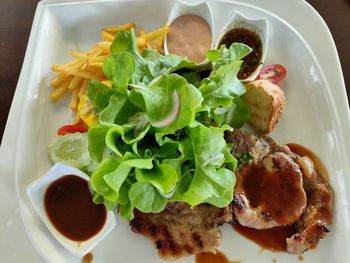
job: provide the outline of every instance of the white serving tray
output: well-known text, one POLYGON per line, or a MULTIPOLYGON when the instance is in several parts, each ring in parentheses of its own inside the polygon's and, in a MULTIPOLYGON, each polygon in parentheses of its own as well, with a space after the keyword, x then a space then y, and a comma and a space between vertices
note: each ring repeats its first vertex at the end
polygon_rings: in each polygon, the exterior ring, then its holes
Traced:
MULTIPOLYGON (((6 127, 0 152, 0 169, 2 173, 0 188, 0 207, 2 215, 0 219, 0 254, 3 262, 34 262, 40 260, 28 242, 27 236, 43 260, 50 262, 80 262, 81 259, 73 256, 63 249, 48 231, 35 213, 25 193, 25 187, 47 171, 50 167, 46 151, 48 142, 54 137, 57 127, 70 121, 67 100, 52 105, 48 97, 50 91, 49 82, 52 75, 50 68, 51 64, 69 61, 67 53, 72 50, 85 50, 99 40, 100 28, 110 25, 121 24, 134 20, 148 31, 166 23, 173 1, 160 0, 108 1, 85 1, 45 0, 39 3, 35 17, 25 59, 6 127), (23 223, 19 218, 21 213, 23 223)), ((246 1, 209 1, 217 27, 224 24, 232 10, 236 10, 250 18, 268 18, 271 33, 266 63, 280 63, 285 65, 288 71, 288 78, 281 83, 285 91, 287 100, 286 114, 272 135, 276 139, 282 143, 294 142, 304 145, 318 154, 328 170, 331 183, 335 192, 335 217, 331 234, 315 249, 304 254, 304 262, 350 262, 350 227, 349 209, 350 141, 346 137, 350 132, 350 117, 343 78, 336 49, 328 28, 318 14, 303 0, 285 1, 273 0, 267 1, 244 0, 246 1)), ((147 239, 131 232, 127 223, 118 217, 116 228, 113 233, 93 250, 94 262, 164 262, 156 256, 156 251, 147 239)), ((260 252, 260 247, 241 237, 227 225, 222 228, 223 240, 220 249, 232 260, 242 259, 246 262, 271 262, 275 259, 279 262, 299 262, 297 257, 282 253, 260 252)), ((194 262, 194 257, 187 257, 176 262, 194 262)))

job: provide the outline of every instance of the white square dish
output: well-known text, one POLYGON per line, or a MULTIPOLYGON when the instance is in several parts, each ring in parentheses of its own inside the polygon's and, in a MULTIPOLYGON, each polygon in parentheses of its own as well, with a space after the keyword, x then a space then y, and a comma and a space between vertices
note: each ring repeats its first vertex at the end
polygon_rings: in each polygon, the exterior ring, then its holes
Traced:
POLYGON ((57 180, 67 175, 73 175, 81 178, 88 182, 90 177, 78 169, 63 163, 58 162, 44 175, 37 180, 28 185, 26 189, 28 196, 31 201, 34 208, 45 224, 53 236, 68 250, 75 255, 81 257, 88 253, 112 231, 115 226, 115 217, 113 211, 107 211, 106 220, 101 230, 95 235, 83 241, 74 241, 66 237, 59 232, 52 223, 47 214, 44 202, 45 193, 50 185, 57 180))
MULTIPOLYGON (((26 66, 22 72, 17 92, 21 92, 22 99, 15 102, 20 104, 19 131, 17 139, 15 173, 20 207, 27 231, 40 254, 46 261, 59 262, 80 262, 80 258, 72 256, 60 247, 55 239, 51 238, 33 210, 25 193, 25 187, 50 167, 47 157, 47 145, 54 136, 57 127, 70 121, 68 101, 52 104, 49 100, 51 69, 51 64, 69 61, 67 52, 78 49, 85 50, 98 41, 101 27, 124 23, 134 20, 148 30, 161 26, 167 21, 172 1, 140 1, 43 1, 38 8, 34 30, 36 38, 32 38, 27 52, 26 61, 31 67, 26 66)), ((217 26, 223 25, 233 9, 251 18, 267 18, 271 32, 266 63, 283 63, 288 70, 288 78, 281 84, 284 88, 287 100, 286 114, 271 136, 281 143, 295 142, 306 146, 318 154, 328 170, 331 184, 335 192, 335 216, 332 232, 316 249, 306 253, 304 257, 305 262, 349 262, 350 256, 349 201, 349 159, 349 141, 345 140, 346 134, 350 134, 349 124, 350 120, 339 64, 334 49, 324 52, 313 42, 306 42, 304 36, 307 32, 300 34, 291 26, 273 13, 269 12, 269 4, 264 5, 267 11, 242 2, 216 1, 209 1, 217 26), (333 72, 324 66, 330 57, 335 61, 333 72)), ((126 222, 118 217, 116 229, 106 240, 93 250, 94 262, 164 262, 156 256, 156 251, 148 240, 131 232, 126 222)), ((260 248, 256 245, 235 233, 229 226, 222 227, 223 239, 220 249, 232 260, 242 259, 246 262, 271 262, 273 258, 280 262, 298 262, 297 257, 285 254, 265 251, 259 254, 260 248)), ((179 260, 178 262, 194 262, 193 256, 179 260)), ((320 37, 330 38, 323 33, 320 37)))

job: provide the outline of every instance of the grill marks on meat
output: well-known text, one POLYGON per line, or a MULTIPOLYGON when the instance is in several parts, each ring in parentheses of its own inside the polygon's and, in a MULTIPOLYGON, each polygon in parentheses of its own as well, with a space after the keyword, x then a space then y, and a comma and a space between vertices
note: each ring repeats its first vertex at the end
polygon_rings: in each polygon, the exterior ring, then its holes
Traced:
POLYGON ((281 147, 268 136, 263 136, 257 137, 253 135, 246 134, 238 130, 226 135, 226 139, 234 143, 233 153, 238 159, 240 155, 250 152, 254 158, 250 164, 242 166, 236 173, 237 179, 234 193, 233 210, 238 222, 244 226, 259 229, 267 229, 279 226, 290 225, 299 219, 306 207, 306 194, 303 188, 302 174, 300 170, 300 166, 291 158, 295 155, 286 147, 281 147))
POLYGON ((333 205, 333 191, 328 183, 318 172, 315 168, 313 162, 307 157, 298 157, 297 161, 302 168, 304 183, 304 188, 307 194, 308 201, 306 210, 300 219, 296 224, 297 233, 290 238, 287 239, 287 249, 290 254, 301 254, 305 251, 316 246, 321 238, 325 237, 330 230, 330 227, 332 223, 333 205))
POLYGON ((180 202, 168 203, 165 209, 160 213, 155 214, 151 213, 145 213, 135 210, 134 212, 135 218, 129 223, 133 232, 144 235, 154 242, 154 244, 158 251, 159 256, 167 260, 171 260, 192 254, 196 254, 206 252, 216 252, 216 248, 220 245, 221 239, 221 233, 218 227, 225 222, 232 221, 232 210, 228 207, 222 209, 209 205, 203 204, 192 208, 187 204, 180 202))
MULTIPOLYGON (((226 140, 235 144, 232 150, 232 154, 237 158, 248 152, 253 155, 254 159, 248 164, 244 166, 236 173, 237 177, 234 200, 232 204, 236 219, 242 224, 246 226, 260 229, 273 227, 281 223, 288 225, 294 224, 296 228, 296 234, 286 240, 288 253, 299 255, 310 248, 315 247, 321 238, 325 237, 329 231, 332 223, 333 209, 333 192, 327 181, 322 177, 314 166, 313 162, 307 157, 301 157, 291 152, 287 146, 279 146, 276 142, 266 135, 256 136, 244 133, 239 130, 234 131, 226 134, 226 140), (242 182, 247 175, 246 170, 250 170, 257 166, 270 171, 274 169, 285 177, 288 173, 284 174, 284 170, 294 171, 291 176, 287 181, 294 177, 298 197, 296 199, 299 205, 291 209, 287 214, 287 221, 282 222, 277 220, 275 216, 271 215, 263 205, 258 206, 254 205, 254 198, 249 197, 242 182), (278 159, 279 164, 275 164, 278 159), (303 205, 306 200, 306 206, 303 205)), ((286 212, 291 202, 284 200, 288 195, 281 196, 286 205, 285 210, 286 212)), ((289 194, 291 199, 296 198, 291 190, 289 194)), ((254 174, 259 177, 259 171, 254 174)), ((266 195, 262 191, 261 195, 266 195)))

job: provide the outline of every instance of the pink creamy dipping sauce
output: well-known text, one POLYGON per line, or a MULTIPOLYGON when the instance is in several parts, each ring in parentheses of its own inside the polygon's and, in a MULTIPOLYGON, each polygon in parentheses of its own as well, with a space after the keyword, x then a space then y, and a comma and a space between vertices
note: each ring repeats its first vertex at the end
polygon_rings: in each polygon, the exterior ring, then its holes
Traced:
POLYGON ((176 54, 180 56, 187 57, 188 59, 198 63, 205 61, 205 55, 208 49, 210 49, 212 40, 212 34, 211 29, 209 25, 206 20, 199 16, 193 15, 184 15, 177 18, 171 23, 170 27, 170 31, 167 36, 167 46, 169 53, 176 54))

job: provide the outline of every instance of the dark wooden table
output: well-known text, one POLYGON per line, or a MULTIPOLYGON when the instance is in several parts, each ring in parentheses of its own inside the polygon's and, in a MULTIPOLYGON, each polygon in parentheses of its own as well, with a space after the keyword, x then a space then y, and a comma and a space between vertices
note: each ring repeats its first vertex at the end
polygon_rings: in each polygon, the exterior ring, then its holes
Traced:
MULTIPOLYGON (((0 12, 0 106, 0 136, 2 141, 3 133, 14 93, 21 68, 28 39, 35 10, 38 0, 2 0, 0 12)), ((337 47, 343 70, 349 100, 350 88, 350 0, 307 0, 321 15, 329 26, 337 47)))

